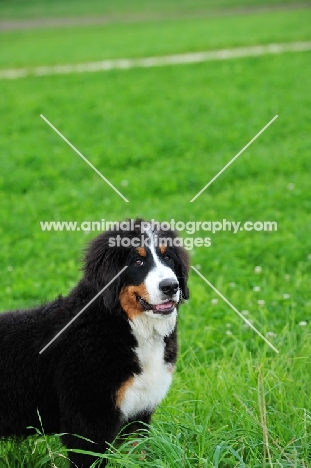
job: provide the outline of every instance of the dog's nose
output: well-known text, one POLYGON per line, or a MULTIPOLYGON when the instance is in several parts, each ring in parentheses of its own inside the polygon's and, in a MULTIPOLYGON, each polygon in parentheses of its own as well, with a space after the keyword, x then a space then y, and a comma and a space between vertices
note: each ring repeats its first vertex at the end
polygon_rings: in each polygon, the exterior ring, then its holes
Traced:
POLYGON ((175 294, 178 290, 179 286, 178 282, 173 278, 169 279, 166 279, 162 280, 159 284, 159 289, 166 295, 171 295, 175 294))

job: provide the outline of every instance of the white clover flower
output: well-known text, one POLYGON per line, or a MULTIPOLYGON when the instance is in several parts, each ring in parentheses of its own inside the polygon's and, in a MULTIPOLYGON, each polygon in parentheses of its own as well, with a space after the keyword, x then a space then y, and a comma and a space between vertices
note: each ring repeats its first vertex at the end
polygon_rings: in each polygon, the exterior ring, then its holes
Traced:
POLYGON ((260 266, 255 266, 254 271, 254 273, 259 274, 262 272, 262 267, 260 266))
POLYGON ((283 295, 283 299, 285 299, 285 300, 290 298, 290 294, 284 293, 283 295))
POLYGON ((125 179, 121 181, 121 186, 125 187, 128 186, 129 183, 127 179, 126 181, 125 179))
POLYGON ((230 281, 229 286, 233 288, 236 287, 236 283, 235 282, 231 282, 230 281))
POLYGON ((259 292, 261 290, 260 286, 254 286, 253 289, 254 292, 259 292))
POLYGON ((230 335, 232 335, 232 331, 230 330, 226 330, 226 335, 232 336, 230 335))
POLYGON ((264 306, 265 304, 265 300, 261 299, 260 298, 257 302, 258 305, 260 306, 264 306))
POLYGON ((289 281, 291 277, 289 274, 285 274, 285 275, 284 277, 286 281, 289 281))
POLYGON ((278 335, 274 332, 270 331, 266 333, 266 337, 269 338, 274 338, 278 335))
POLYGON ((297 324, 302 327, 303 327, 307 325, 307 322, 305 321, 301 321, 297 324))
POLYGON ((289 190, 293 190, 295 187, 296 186, 292 183, 288 183, 287 185, 287 189, 289 190))
POLYGON ((217 298, 213 298, 211 301, 211 302, 213 305, 218 304, 218 299, 217 298))
POLYGON ((249 311, 247 310, 242 310, 241 313, 245 316, 249 315, 249 311))
POLYGON ((13 267, 13 266, 9 265, 7 268, 7 270, 11 272, 11 270, 12 272, 14 268, 13 267))

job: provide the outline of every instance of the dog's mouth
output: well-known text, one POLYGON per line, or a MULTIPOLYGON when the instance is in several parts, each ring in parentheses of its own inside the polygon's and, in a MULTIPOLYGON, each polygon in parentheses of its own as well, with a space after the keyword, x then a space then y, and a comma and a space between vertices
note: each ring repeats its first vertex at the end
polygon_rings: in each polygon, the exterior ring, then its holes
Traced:
POLYGON ((146 301, 139 296, 137 296, 137 299, 144 309, 146 311, 152 310, 154 312, 152 313, 160 314, 164 315, 169 314, 174 310, 176 306, 176 302, 172 301, 168 301, 158 304, 151 304, 146 301))

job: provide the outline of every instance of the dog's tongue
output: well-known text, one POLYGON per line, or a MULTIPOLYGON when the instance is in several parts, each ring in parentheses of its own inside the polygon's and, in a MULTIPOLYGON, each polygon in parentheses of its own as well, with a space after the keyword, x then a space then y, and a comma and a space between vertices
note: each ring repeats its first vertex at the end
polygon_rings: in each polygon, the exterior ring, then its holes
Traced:
POLYGON ((170 301, 160 304, 154 305, 154 310, 160 311, 164 311, 172 309, 174 306, 174 302, 170 301))

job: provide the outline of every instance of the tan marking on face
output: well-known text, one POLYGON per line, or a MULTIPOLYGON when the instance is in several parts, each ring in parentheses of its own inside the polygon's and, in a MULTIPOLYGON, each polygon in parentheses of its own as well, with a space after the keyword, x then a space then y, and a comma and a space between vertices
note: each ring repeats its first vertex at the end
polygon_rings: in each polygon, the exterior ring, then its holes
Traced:
POLYGON ((146 249, 143 247, 139 247, 136 249, 138 254, 143 257, 146 257, 147 253, 146 254, 146 249))
POLYGON ((131 321, 136 317, 144 312, 142 305, 138 302, 137 297, 138 296, 142 297, 146 302, 149 302, 149 295, 146 288, 143 283, 136 286, 127 286, 122 289, 120 294, 119 299, 121 306, 128 316, 131 321))
POLYGON ((134 379, 134 377, 130 377, 129 379, 122 383, 122 384, 116 393, 116 406, 120 408, 126 392, 128 388, 130 388, 133 383, 134 379))
POLYGON ((164 244, 160 244, 159 248, 161 253, 162 253, 163 255, 166 250, 166 246, 164 244))

